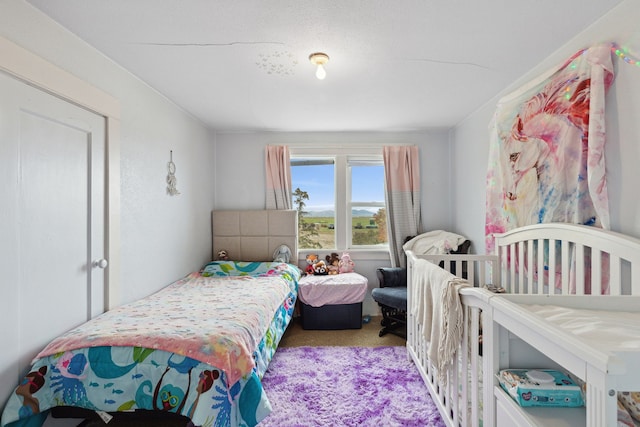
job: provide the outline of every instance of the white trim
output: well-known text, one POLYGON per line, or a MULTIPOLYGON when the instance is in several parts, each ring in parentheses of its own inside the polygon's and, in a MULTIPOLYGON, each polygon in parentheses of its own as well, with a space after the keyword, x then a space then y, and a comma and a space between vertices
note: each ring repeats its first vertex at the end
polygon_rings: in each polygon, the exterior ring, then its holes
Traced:
POLYGON ((350 186, 346 184, 349 177, 347 170, 346 156, 342 155, 336 155, 335 178, 335 208, 336 222, 335 227, 336 245, 336 249, 341 251, 348 249, 351 244, 351 239, 347 230, 350 230, 350 216, 347 210, 350 193, 350 186))
POLYGON ((120 105, 118 100, 86 82, 5 38, 0 35, 0 69, 32 86, 105 117, 107 155, 105 169, 106 179, 105 254, 109 264, 105 280, 105 311, 119 305, 120 248, 120 105))
POLYGON ((364 249, 339 249, 339 250, 327 248, 317 249, 305 249, 299 250, 298 259, 300 262, 304 261, 307 254, 320 254, 324 255, 333 252, 348 252, 352 259, 359 261, 377 261, 389 263, 390 261, 390 256, 388 248, 378 249, 369 247, 364 249))
POLYGON ((109 262, 109 266, 106 277, 107 282, 105 300, 105 310, 109 310, 119 305, 121 301, 120 290, 120 247, 121 247, 120 236, 120 120, 115 118, 107 117, 107 142, 106 176, 107 184, 107 215, 105 219, 107 228, 106 231, 106 249, 109 262))
POLYGON ((383 145, 376 147, 369 145, 365 146, 354 144, 346 144, 338 146, 324 145, 322 147, 305 145, 293 145, 289 144, 290 155, 298 157, 304 156, 315 157, 337 156, 339 155, 364 157, 368 155, 375 156, 382 156, 382 151, 383 145))
POLYGON ((120 108, 118 100, 114 98, 75 76, 12 42, 0 36, 0 69, 24 81, 29 84, 108 118, 120 119, 120 108))

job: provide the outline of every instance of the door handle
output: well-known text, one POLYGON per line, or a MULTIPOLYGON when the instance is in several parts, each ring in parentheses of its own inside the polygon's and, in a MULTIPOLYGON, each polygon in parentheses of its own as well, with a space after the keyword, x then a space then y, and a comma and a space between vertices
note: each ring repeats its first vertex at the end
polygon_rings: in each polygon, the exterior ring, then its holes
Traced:
POLYGON ((107 267, 108 266, 108 262, 106 259, 102 258, 103 259, 94 260, 92 263, 92 267, 95 268, 99 268, 103 269, 107 267))

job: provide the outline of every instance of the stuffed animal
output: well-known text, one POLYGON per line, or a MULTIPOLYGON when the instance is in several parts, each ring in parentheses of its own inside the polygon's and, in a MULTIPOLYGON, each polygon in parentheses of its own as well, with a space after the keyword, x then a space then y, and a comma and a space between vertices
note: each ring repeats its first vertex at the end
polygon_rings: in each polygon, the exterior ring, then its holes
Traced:
POLYGON ((328 273, 326 265, 324 261, 320 260, 314 264, 313 265, 314 275, 327 275, 328 273))
POLYGON ((273 262, 289 263, 290 258, 291 256, 291 252, 290 248, 286 245, 281 245, 274 251, 273 256, 273 262))
POLYGON ((318 255, 314 254, 308 254, 306 257, 306 262, 307 266, 304 272, 308 275, 312 275, 314 274, 314 270, 313 266, 318 260, 318 255))
POLYGON ((351 259, 349 254, 347 252, 343 252, 343 253, 339 262, 339 273, 349 273, 354 271, 354 263, 351 259))
POLYGON ((217 260, 221 260, 225 261, 229 260, 228 252, 225 250, 219 250, 217 254, 217 260))
POLYGON ((338 274, 339 272, 339 263, 340 259, 338 254, 336 253, 330 253, 332 254, 325 256, 327 266, 328 274, 331 275, 338 274))

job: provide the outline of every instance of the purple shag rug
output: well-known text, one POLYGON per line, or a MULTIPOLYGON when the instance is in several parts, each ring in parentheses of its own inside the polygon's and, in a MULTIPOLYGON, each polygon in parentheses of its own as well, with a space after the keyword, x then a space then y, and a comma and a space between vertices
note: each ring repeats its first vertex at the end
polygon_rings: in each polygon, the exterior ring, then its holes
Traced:
POLYGON ((415 365, 409 360, 405 346, 390 347, 294 347, 278 349, 262 381, 267 396, 272 406, 272 412, 260 423, 258 427, 358 426, 392 427, 399 426, 441 427, 445 425, 415 365))

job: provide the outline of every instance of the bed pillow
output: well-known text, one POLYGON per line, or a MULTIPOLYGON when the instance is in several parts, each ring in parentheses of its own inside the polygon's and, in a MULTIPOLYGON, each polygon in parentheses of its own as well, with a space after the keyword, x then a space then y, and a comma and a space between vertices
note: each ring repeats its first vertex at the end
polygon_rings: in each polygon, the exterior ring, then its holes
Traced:
POLYGON ((217 276, 251 276, 273 274, 271 273, 279 274, 285 271, 291 273, 296 280, 300 275, 298 268, 290 264, 275 262, 254 262, 232 261, 212 261, 205 265, 202 271, 202 276, 206 277, 217 276))

